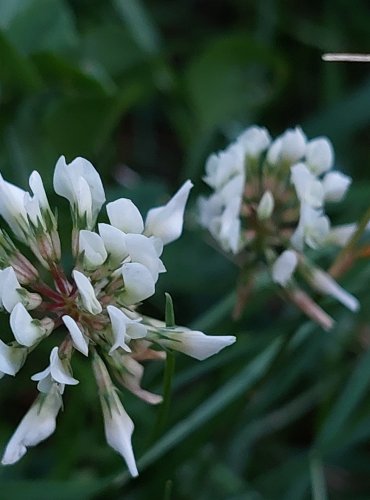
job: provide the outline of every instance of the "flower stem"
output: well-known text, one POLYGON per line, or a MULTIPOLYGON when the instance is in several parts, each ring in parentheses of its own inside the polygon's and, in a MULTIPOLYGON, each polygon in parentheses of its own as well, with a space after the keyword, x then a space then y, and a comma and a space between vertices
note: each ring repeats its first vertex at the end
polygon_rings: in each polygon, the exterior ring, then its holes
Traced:
POLYGON ((333 278, 337 278, 349 269, 353 263, 353 262, 356 257, 355 253, 355 249, 368 224, 370 220, 370 206, 365 213, 360 221, 356 230, 345 246, 341 251, 337 257, 335 261, 331 267, 328 272, 333 278))

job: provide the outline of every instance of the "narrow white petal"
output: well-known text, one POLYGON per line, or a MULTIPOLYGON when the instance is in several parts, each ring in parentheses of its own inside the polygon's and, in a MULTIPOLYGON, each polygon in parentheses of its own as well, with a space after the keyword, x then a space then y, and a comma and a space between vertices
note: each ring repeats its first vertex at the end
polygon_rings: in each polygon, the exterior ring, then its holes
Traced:
POLYGON ((331 296, 340 302, 350 310, 355 313, 360 307, 359 301, 352 295, 345 290, 328 274, 320 270, 315 269, 311 277, 311 283, 314 288, 320 292, 327 294, 331 296))
POLYGON ((160 238, 165 245, 179 238, 182 232, 184 212, 186 203, 191 189, 193 185, 189 179, 183 185, 169 201, 166 205, 149 210, 146 218, 145 227, 145 233, 148 235, 152 235, 160 238))
POLYGON ((63 315, 62 319, 71 336, 73 343, 74 347, 79 351, 86 356, 88 356, 89 347, 88 346, 88 342, 86 338, 73 318, 67 315, 63 315))
POLYGON ((102 405, 103 411, 105 432, 107 443, 123 457, 132 476, 136 477, 138 473, 131 441, 131 437, 134 429, 134 425, 115 392, 112 393, 109 406, 102 398, 102 405))
POLYGON ((94 289, 89 279, 82 273, 76 270, 73 271, 73 276, 81 298, 84 307, 93 315, 98 314, 102 311, 102 307, 95 295, 94 289))
POLYGON ((106 207, 109 220, 111 225, 126 233, 142 233, 144 226, 142 217, 138 209, 131 200, 125 198, 121 198, 109 203, 108 203, 106 207))
POLYGON ((165 347, 181 352, 198 360, 203 360, 215 354, 216 354, 224 348, 233 344, 237 339, 233 336, 216 336, 206 335, 199 331, 194 331, 183 328, 177 328, 172 331, 166 331, 165 335, 167 339, 159 338, 158 342, 165 347))
POLYGON ((125 289, 123 295, 122 295, 125 305, 132 305, 142 301, 154 294, 155 290, 155 284, 152 276, 149 270, 143 265, 139 263, 125 263, 122 267, 122 275, 124 282, 125 289))

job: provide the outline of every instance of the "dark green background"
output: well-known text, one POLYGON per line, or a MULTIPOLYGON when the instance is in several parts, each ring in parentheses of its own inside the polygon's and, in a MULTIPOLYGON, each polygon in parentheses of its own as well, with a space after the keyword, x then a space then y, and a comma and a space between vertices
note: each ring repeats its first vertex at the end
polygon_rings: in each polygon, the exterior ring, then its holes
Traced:
MULTIPOLYGON (((360 261, 340 282, 361 299, 362 311, 355 316, 330 299, 319 301, 338 320, 332 332, 324 333, 278 297, 278 291, 263 274, 243 316, 236 324, 230 320, 237 269, 211 246, 193 221, 196 195, 206 190, 201 181, 206 155, 224 146, 249 124, 265 125, 276 135, 300 123, 309 137, 326 134, 334 143, 337 167, 353 176, 353 184, 346 201, 329 209, 334 222, 350 222, 359 218, 369 204, 370 66, 365 64, 323 63, 320 55, 329 51, 370 51, 370 5, 364 0, 289 1, 203 0, 0 0, 0 170, 5 178, 26 188, 28 176, 35 168, 42 174, 53 204, 57 203, 64 236, 68 239, 68 205, 51 193, 53 168, 59 155, 64 154, 69 161, 79 154, 91 160, 104 178, 108 199, 130 196, 144 212, 150 207, 163 202, 188 176, 195 182, 184 237, 165 250, 164 261, 169 272, 160 278, 156 296, 145 306, 147 312, 163 318, 165 290, 174 296, 177 322, 213 333, 237 333, 239 342, 204 364, 178 356, 173 398, 167 428, 155 442, 152 434, 159 411, 125 394, 122 401, 135 422, 134 445, 142 473, 138 479, 128 483, 123 462, 105 443, 98 398, 88 363, 78 355, 74 361, 74 374, 82 383, 65 391, 65 411, 59 416, 57 432, 13 467, 0 468, 0 498, 16 500, 102 498, 195 500, 325 499, 367 499, 370 495, 370 393, 369 264, 360 261), (288 336, 293 339, 275 362, 271 362, 288 336)), ((31 355, 23 371, 14 379, 6 377, 0 381, 0 444, 4 444, 36 395, 35 387, 28 377, 47 366, 48 342, 31 355)), ((161 391, 162 366, 149 365, 144 385, 161 391)), ((321 264, 327 266, 335 255, 331 250, 321 256, 321 264)), ((2 319, 2 339, 10 338, 6 315, 2 319)))

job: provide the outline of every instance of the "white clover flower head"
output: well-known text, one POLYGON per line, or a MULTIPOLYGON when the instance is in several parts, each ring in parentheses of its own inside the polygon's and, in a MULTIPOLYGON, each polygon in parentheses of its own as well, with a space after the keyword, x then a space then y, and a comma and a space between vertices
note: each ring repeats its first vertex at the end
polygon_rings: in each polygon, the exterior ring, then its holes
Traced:
POLYGON ((246 262, 262 261, 268 265, 273 281, 283 286, 288 285, 293 272, 306 258, 305 253, 307 249, 316 250, 330 243, 344 244, 353 230, 331 228, 330 220, 325 211, 325 202, 337 202, 343 199, 352 180, 340 172, 332 169, 334 161, 333 147, 327 138, 321 137, 308 140, 300 127, 289 129, 272 141, 266 129, 253 126, 243 132, 234 142, 221 152, 211 155, 206 164, 206 175, 203 179, 211 189, 209 197, 202 196, 198 202, 198 219, 201 226, 207 229, 222 250, 235 255, 235 261, 239 266, 246 262))
MULTIPOLYGON (((99 174, 90 162, 78 157, 68 165, 62 156, 55 165, 54 186, 56 193, 69 200, 72 217, 72 251, 73 269, 62 269, 57 217, 51 210, 40 175, 36 171, 30 175, 30 194, 0 178, 0 213, 15 237, 35 256, 37 263, 31 262, 15 244, 11 235, 0 229, 0 310, 10 314, 9 323, 14 339, 10 344, 0 340, 0 378, 16 375, 25 362, 28 355, 45 337, 54 336, 55 328, 64 327, 64 338, 51 349, 48 366, 31 377, 37 384, 40 395, 20 424, 7 446, 2 461, 3 465, 14 463, 26 453, 27 447, 35 445, 53 434, 65 387, 79 384, 72 371, 73 357, 81 355, 92 360, 94 372, 103 412, 107 443, 121 454, 133 476, 138 474, 131 442, 134 425, 120 401, 109 372, 127 389, 150 404, 158 404, 163 398, 142 388, 141 383, 144 368, 137 360, 163 359, 166 355, 157 338, 172 329, 136 312, 141 302, 154 294, 159 275, 166 270, 161 258, 164 245, 176 240, 182 233, 185 206, 193 183, 187 180, 166 204, 149 210, 145 222, 139 210, 131 200, 122 198, 107 204, 109 223, 96 223, 105 199, 105 193, 99 174), (45 268, 41 274, 37 265, 41 265, 45 268)), ((234 338, 208 337, 200 332, 195 333, 217 346, 208 355, 214 354, 233 342, 234 338)), ((203 358, 204 346, 200 344, 184 351, 197 358, 203 358)), ((185 330, 181 334, 181 342, 185 345, 191 339, 194 332, 185 330)), ((228 232, 228 221, 223 222, 223 231, 228 232)))

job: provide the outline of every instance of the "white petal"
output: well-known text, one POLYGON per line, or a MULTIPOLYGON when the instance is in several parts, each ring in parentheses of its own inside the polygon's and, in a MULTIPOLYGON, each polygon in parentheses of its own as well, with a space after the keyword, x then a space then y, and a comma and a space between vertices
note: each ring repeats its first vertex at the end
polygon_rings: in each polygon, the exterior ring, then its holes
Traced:
POLYGON ((325 137, 321 137, 313 140, 308 143, 306 147, 306 162, 311 171, 316 175, 319 175, 329 170, 333 165, 334 159, 334 155, 333 148, 329 140, 325 137))
POLYGON ((130 320, 121 310, 114 306, 110 305, 106 307, 111 323, 114 342, 108 354, 110 354, 119 347, 123 349, 128 352, 131 352, 131 350, 125 341, 126 328, 127 324, 130 320))
POLYGON ((84 252, 84 261, 88 269, 94 269, 102 265, 105 261, 107 257, 107 252, 105 248, 104 243, 102 239, 97 233, 90 231, 84 230, 79 231, 79 250, 81 253, 84 252))
POLYGON ((152 235, 160 238, 165 245, 179 238, 182 232, 184 212, 186 203, 193 184, 188 180, 183 185, 169 201, 166 205, 149 210, 146 218, 145 227, 145 233, 148 235, 152 235))
POLYGON ((112 390, 109 407, 103 398, 102 400, 102 404, 104 420, 104 424, 107 443, 123 457, 127 465, 131 475, 135 478, 138 474, 138 472, 132 447, 131 438, 134 428, 134 424, 122 405, 116 393, 112 390))
POLYGON ((24 362, 27 355, 27 349, 18 347, 9 346, 0 340, 0 371, 3 373, 14 376, 20 369, 23 365, 24 362))
POLYGON ((10 318, 10 325, 15 338, 19 344, 29 347, 33 345, 45 334, 45 330, 38 324, 37 320, 33 320, 33 319, 22 304, 18 303, 14 308, 11 313, 10 318))
POLYGON ((79 157, 75 159, 68 165, 62 155, 59 159, 56 165, 54 175, 54 188, 56 193, 64 197, 73 205, 77 206, 79 214, 87 212, 91 212, 92 219, 91 224, 93 224, 105 200, 105 195, 103 186, 99 174, 90 162, 83 158, 79 157), (89 189, 87 194, 86 185, 89 189), (83 183, 80 182, 82 177, 83 183))
POLYGON ((68 365, 60 359, 58 352, 58 347, 54 347, 51 352, 50 357, 50 373, 53 379, 57 382, 61 384, 71 385, 75 385, 79 383, 79 381, 75 379, 71 376, 70 370, 68 365))
POLYGON ((223 201, 217 192, 216 193, 207 198, 203 197, 199 197, 198 202, 199 223, 205 228, 209 229, 212 220, 221 216, 223 208, 223 201))
POLYGON ((142 217, 138 209, 131 200, 125 198, 121 198, 109 203, 108 203, 106 207, 109 220, 112 226, 126 233, 142 233, 144 226, 142 217))
POLYGON ((311 276, 311 283, 314 288, 322 293, 328 294, 336 299, 349 309, 354 312, 358 310, 360 306, 359 301, 352 295, 345 290, 328 274, 320 270, 315 269, 311 276))
MULTIPOLYGON (((235 255, 240 249, 240 236, 241 224, 239 216, 241 199, 235 198, 230 200, 219 220, 219 233, 216 237, 223 248, 227 251, 231 250, 235 255)), ((214 235, 212 225, 210 228, 211 233, 214 235)))
POLYGON ((155 284, 152 276, 149 270, 143 265, 139 263, 124 263, 122 267, 122 275, 124 282, 125 289, 123 295, 122 295, 125 305, 132 305, 142 301, 154 294, 155 290, 155 284))
POLYGON ((274 207, 274 198, 271 192, 272 191, 265 191, 258 205, 257 209, 257 213, 258 219, 263 220, 265 220, 271 217, 274 207))
POLYGON ((122 373, 122 383, 127 389, 138 397, 150 404, 156 405, 162 402, 163 400, 162 396, 152 393, 142 388, 140 384, 143 376, 144 370, 143 366, 130 356, 125 356, 125 369, 122 373))
POLYGON ((154 282, 158 281, 158 276, 160 268, 161 261, 158 257, 157 252, 152 239, 140 234, 126 234, 126 244, 127 250, 131 258, 132 262, 137 262, 142 264, 149 270, 152 275, 154 282))
POLYGON ((14 185, 5 181, 0 174, 0 214, 8 224, 14 233, 21 241, 25 241, 24 233, 21 229, 22 223, 27 227, 26 221, 27 217, 26 211, 24 205, 24 201, 25 191, 14 185))
POLYGON ((61 396, 56 387, 53 387, 51 391, 45 396, 39 397, 21 421, 17 429, 9 441, 2 459, 2 465, 8 465, 16 463, 27 451, 27 447, 36 445, 47 438, 54 432, 56 425, 56 418, 62 404, 61 396))
POLYGON ((16 304, 21 302, 21 296, 17 290, 22 288, 19 283, 14 270, 12 267, 8 267, 3 270, 0 270, 0 304, 2 303, 3 307, 10 313, 14 308, 16 304))
POLYGON ((300 201, 304 202, 313 207, 321 207, 324 199, 324 189, 321 182, 310 172, 306 165, 302 163, 298 163, 291 167, 291 180, 296 190, 297 195, 300 201))
POLYGON ((81 298, 83 305, 87 311, 94 315, 98 314, 102 311, 102 307, 95 295, 94 289, 89 279, 82 273, 76 270, 73 271, 73 276, 81 298))
POLYGON ((205 166, 206 172, 206 176, 202 179, 211 187, 217 189, 221 188, 226 183, 234 176, 240 174, 244 174, 245 156, 244 148, 242 143, 237 142, 232 144, 226 149, 216 154, 212 154, 208 159, 205 166))
POLYGON ((126 234, 119 229, 111 225, 103 223, 100 223, 98 226, 100 235, 104 243, 106 249, 113 264, 117 264, 121 263, 128 254, 125 241, 126 234))
POLYGON ((29 178, 29 185, 36 200, 41 208, 45 209, 49 209, 49 203, 46 194, 42 179, 40 175, 37 171, 33 171, 29 178))
POLYGON ((352 181, 351 178, 337 171, 333 171, 326 174, 323 180, 323 185, 325 197, 325 200, 330 201, 337 202, 341 201, 350 185, 352 181))
POLYGON ((71 317, 67 315, 63 315, 62 319, 71 336, 73 343, 74 347, 79 351, 86 356, 88 356, 89 347, 88 346, 88 342, 83 333, 80 329, 75 320, 71 317))
POLYGON ((198 360, 203 360, 217 353, 226 347, 233 344, 237 339, 233 336, 216 336, 206 335, 199 331, 194 331, 183 328, 176 328, 171 331, 167 331, 163 334, 168 338, 164 339, 159 337, 158 342, 165 347, 181 352, 198 360))
POLYGON ((285 132, 281 137, 282 140, 280 152, 280 158, 282 161, 286 161, 290 163, 294 163, 300 160, 303 156, 305 152, 306 146, 306 137, 300 127, 296 127, 295 129, 290 129, 285 132))
POLYGON ((286 250, 276 259, 272 267, 272 277, 273 281, 283 286, 285 286, 291 278, 296 268, 298 262, 297 253, 291 250, 286 250))
POLYGON ((262 128, 257 126, 252 126, 247 129, 237 138, 237 142, 242 145, 246 155, 252 157, 258 157, 261 153, 267 149, 271 142, 271 138, 269 133, 266 128, 262 128))

